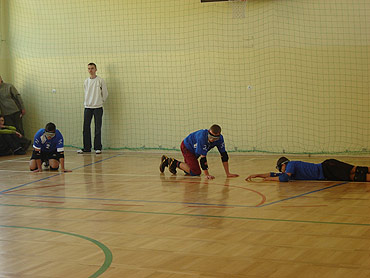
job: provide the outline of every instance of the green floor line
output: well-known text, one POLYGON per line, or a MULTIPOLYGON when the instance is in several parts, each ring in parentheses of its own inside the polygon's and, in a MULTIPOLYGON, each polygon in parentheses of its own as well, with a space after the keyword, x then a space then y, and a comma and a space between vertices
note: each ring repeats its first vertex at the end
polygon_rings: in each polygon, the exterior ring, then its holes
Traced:
POLYGON ((38 206, 24 205, 4 204, 0 204, 0 206, 16 207, 35 208, 43 208, 65 210, 80 210, 87 211, 110 212, 128 213, 145 214, 164 215, 173 216, 177 216, 200 217, 212 218, 231 219, 247 220, 262 221, 266 221, 285 222, 298 223, 321 224, 339 225, 362 226, 370 226, 370 223, 359 223, 337 222, 328 222, 305 220, 294 220, 284 219, 262 218, 247 217, 229 216, 206 215, 204 214, 190 214, 174 213, 158 212, 134 211, 123 210, 101 209, 77 208, 56 207, 48 206, 38 206))
POLYGON ((88 277, 90 278, 94 278, 98 277, 102 274, 108 269, 112 262, 113 256, 109 248, 102 243, 94 239, 81 235, 73 233, 54 230, 41 228, 31 227, 14 226, 8 225, 0 225, 0 228, 11 228, 26 229, 42 231, 58 233, 66 235, 68 235, 80 238, 91 242, 96 245, 104 252, 105 258, 103 265, 96 272, 90 276, 88 277))

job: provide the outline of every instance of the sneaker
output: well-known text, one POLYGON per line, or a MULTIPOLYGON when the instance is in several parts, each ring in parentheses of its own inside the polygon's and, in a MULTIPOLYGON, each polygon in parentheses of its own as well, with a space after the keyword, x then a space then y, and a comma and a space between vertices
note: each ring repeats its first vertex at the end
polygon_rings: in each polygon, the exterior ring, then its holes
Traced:
POLYGON ((76 151, 78 152, 76 153, 81 154, 85 153, 89 153, 92 152, 87 150, 81 149, 80 149, 76 151))
POLYGON ((44 163, 45 168, 46 167, 49 167, 49 160, 46 160, 44 163))
POLYGON ((101 154, 103 152, 100 150, 95 150, 96 155, 97 154, 101 154))
POLYGON ((168 157, 166 155, 162 155, 161 160, 161 162, 159 168, 160 172, 163 173, 165 169, 165 167, 168 167, 168 157))
POLYGON ((176 166, 177 162, 175 159, 171 158, 169 158, 168 161, 168 166, 169 170, 172 174, 176 174, 178 172, 176 171, 177 165, 176 166))

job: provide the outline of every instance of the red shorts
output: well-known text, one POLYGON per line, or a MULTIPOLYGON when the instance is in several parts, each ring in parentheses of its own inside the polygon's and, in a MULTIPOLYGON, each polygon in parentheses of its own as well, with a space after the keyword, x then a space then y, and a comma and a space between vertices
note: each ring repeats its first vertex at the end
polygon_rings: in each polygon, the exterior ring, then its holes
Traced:
POLYGON ((182 141, 181 145, 181 149, 185 162, 190 168, 190 172, 189 174, 193 176, 199 176, 201 173, 201 171, 198 160, 195 154, 194 154, 187 149, 184 144, 184 141, 182 141))

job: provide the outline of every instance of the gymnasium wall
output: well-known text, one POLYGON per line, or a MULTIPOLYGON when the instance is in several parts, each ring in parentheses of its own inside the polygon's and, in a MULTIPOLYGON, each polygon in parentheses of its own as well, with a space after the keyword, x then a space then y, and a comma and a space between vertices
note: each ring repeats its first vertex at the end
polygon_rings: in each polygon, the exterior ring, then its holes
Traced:
POLYGON ((87 64, 94 61, 98 67, 98 75, 105 79, 110 94, 104 107, 103 128, 103 147, 122 149, 179 149, 180 142, 188 133, 217 123, 222 126, 228 151, 246 151, 301 153, 327 153, 350 152, 367 153, 370 149, 370 92, 369 87, 370 63, 370 0, 325 0, 321 1, 303 0, 251 0, 244 6, 232 2, 202 3, 198 0, 162 0, 158 1, 110 0, 106 1, 10 0, 7 9, 8 17, 6 22, 8 33, 6 44, 9 49, 12 81, 21 93, 26 104, 27 112, 25 119, 26 132, 29 137, 48 122, 53 120, 64 135, 66 146, 82 147, 83 97, 83 80, 88 77, 87 64))
POLYGON ((4 80, 8 78, 10 73, 9 64, 9 53, 8 46, 6 42, 7 36, 7 28, 8 24, 6 1, 4 0, 0 0, 0 74, 4 80))

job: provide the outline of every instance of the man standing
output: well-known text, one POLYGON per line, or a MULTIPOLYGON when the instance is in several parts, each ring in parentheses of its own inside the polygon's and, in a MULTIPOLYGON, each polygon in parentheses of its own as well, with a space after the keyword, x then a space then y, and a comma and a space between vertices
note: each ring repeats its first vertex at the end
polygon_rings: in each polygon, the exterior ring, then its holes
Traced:
POLYGON ((97 154, 101 154, 102 150, 101 135, 102 120, 103 112, 103 104, 108 97, 108 93, 106 85, 103 79, 96 75, 97 69, 96 64, 92 63, 88 63, 88 70, 90 77, 85 80, 84 85, 85 96, 84 107, 85 105, 84 114, 83 137, 83 149, 76 151, 80 154, 92 152, 91 151, 92 146, 91 141, 91 122, 93 116, 94 118, 95 127, 94 144, 94 149, 97 154))
POLYGON ((16 89, 13 85, 8 83, 4 83, 0 75, 0 109, 5 120, 5 124, 9 126, 15 126, 18 132, 24 135, 24 131, 23 127, 22 118, 26 113, 22 99, 20 95, 16 89))

